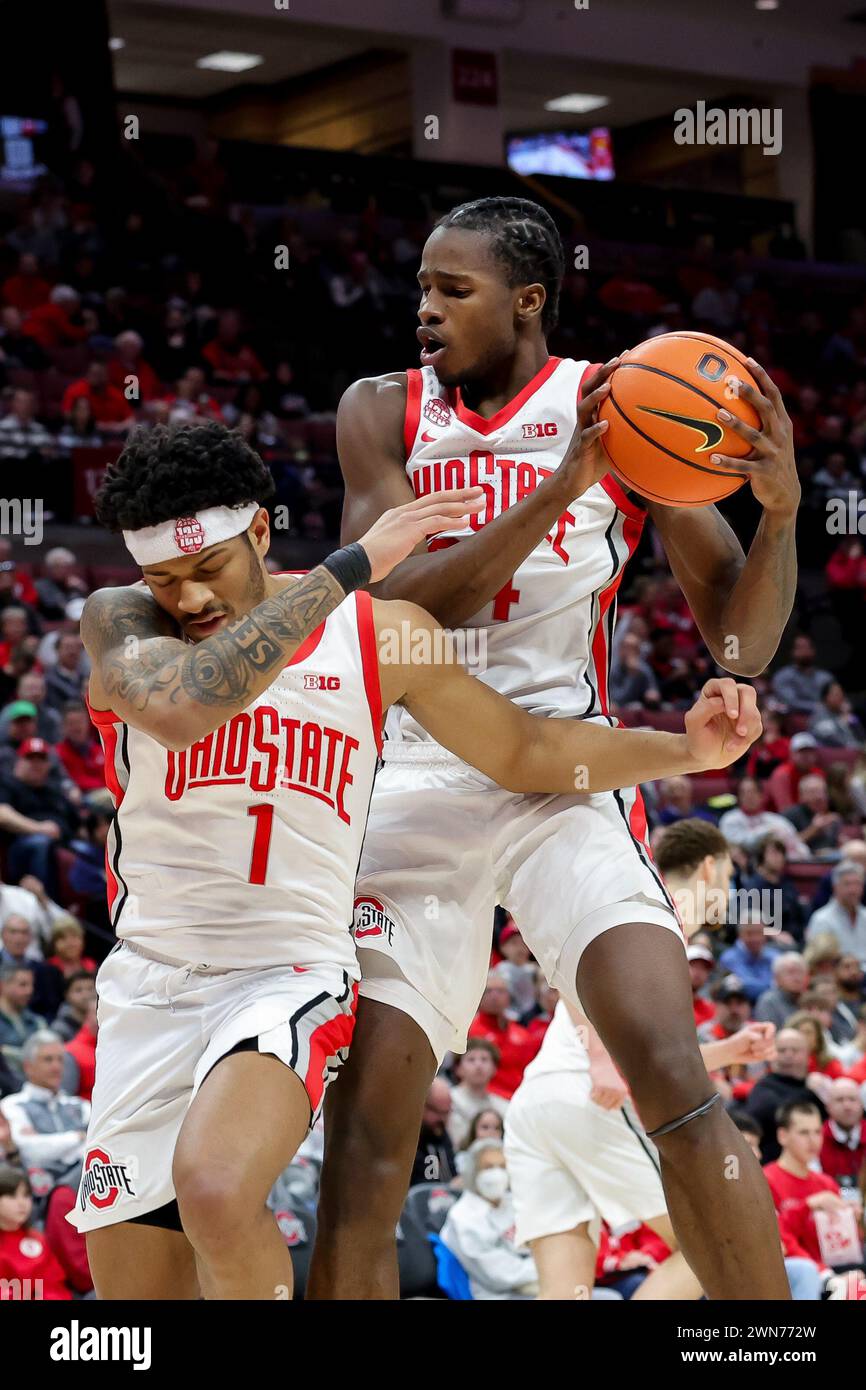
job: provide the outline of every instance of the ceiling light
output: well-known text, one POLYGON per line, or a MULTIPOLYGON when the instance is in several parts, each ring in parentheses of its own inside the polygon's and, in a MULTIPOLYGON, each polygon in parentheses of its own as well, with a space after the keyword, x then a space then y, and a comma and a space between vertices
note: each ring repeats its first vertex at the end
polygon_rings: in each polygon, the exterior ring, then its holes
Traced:
POLYGON ((126 45, 125 40, 119 37, 110 37, 108 44, 110 51, 118 51, 124 49, 126 45))
POLYGON ((242 72, 260 65, 264 61, 262 56, 245 53, 229 51, 219 51, 196 60, 196 64, 198 68, 215 70, 235 73, 242 72))
POLYGON ((609 104, 609 99, 605 96, 582 93, 573 93, 545 102, 545 110, 583 114, 609 104))
POLYGON ((779 0, 755 0, 755 9, 769 11, 779 8, 779 0))

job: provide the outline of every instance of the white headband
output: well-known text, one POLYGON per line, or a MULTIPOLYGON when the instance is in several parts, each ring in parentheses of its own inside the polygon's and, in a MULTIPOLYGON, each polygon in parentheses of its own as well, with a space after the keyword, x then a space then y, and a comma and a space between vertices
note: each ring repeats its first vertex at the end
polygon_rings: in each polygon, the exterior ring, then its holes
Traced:
POLYGON ((167 520, 154 526, 122 531, 123 538, 133 558, 139 566, 152 565, 198 553, 205 548, 235 537, 248 529, 260 505, 256 501, 239 508, 220 506, 205 509, 193 515, 167 520))

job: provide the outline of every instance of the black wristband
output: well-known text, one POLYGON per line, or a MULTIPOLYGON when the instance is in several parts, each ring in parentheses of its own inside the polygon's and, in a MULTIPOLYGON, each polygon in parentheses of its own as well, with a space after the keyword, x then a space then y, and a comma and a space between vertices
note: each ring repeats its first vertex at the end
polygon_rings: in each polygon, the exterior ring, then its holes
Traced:
POLYGON ((323 565, 335 578, 347 595, 368 583, 371 576, 371 565, 366 552, 360 544, 355 542, 332 553, 323 561, 323 565))

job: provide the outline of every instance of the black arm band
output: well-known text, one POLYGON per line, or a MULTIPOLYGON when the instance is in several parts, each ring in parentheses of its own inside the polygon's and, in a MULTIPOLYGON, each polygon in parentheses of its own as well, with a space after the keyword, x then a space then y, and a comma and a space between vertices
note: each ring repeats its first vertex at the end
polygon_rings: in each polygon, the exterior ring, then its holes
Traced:
POLYGON ((371 576, 371 565, 366 552, 360 544, 355 542, 330 554, 321 564, 334 576, 347 595, 368 583, 371 576))

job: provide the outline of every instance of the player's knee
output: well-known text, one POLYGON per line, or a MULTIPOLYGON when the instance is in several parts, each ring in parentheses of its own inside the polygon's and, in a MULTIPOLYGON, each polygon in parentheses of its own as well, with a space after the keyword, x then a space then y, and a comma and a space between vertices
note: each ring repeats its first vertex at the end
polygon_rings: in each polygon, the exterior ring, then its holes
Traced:
POLYGON ((236 1236, 242 1240, 245 1229, 249 1233, 252 1212, 250 1202, 245 1199, 244 1186, 238 1174, 229 1166, 175 1164, 174 1183, 183 1228, 194 1247, 200 1252, 216 1244, 230 1245, 236 1236))
POLYGON ((641 1113, 648 1101, 664 1102, 668 1097, 673 1105, 682 1104, 683 1110, 700 1103, 707 1096, 709 1089, 707 1074, 693 1033, 679 1037, 659 1028, 657 1019, 653 1026, 637 1030, 615 1056, 641 1113))
POLYGON ((318 1206, 319 1225, 381 1227, 391 1240, 408 1188, 408 1179, 405 1160, 399 1150, 392 1151, 384 1135, 379 1137, 356 1135, 341 1147, 339 1159, 323 1177, 318 1206), (358 1181, 358 1174, 363 1174, 363 1181, 358 1181))

